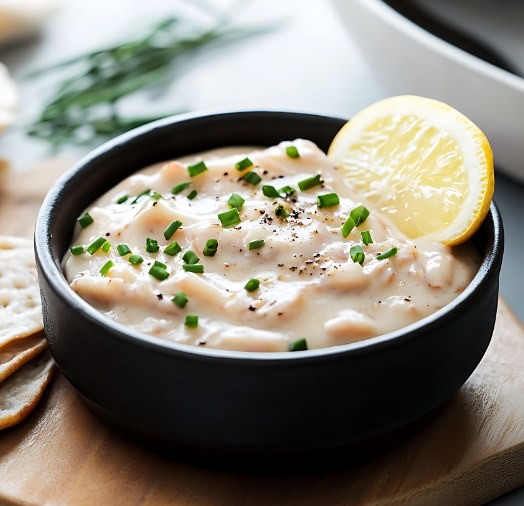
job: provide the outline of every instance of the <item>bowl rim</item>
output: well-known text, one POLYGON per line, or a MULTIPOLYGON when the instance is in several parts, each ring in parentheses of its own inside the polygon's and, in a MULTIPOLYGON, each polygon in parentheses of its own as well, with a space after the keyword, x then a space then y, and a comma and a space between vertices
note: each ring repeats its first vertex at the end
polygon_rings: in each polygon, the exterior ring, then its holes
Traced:
POLYGON ((88 170, 91 162, 109 151, 124 149, 138 137, 180 123, 213 118, 218 121, 221 117, 235 115, 243 116, 274 115, 295 116, 296 118, 341 121, 341 119, 332 116, 291 111, 264 109, 260 110, 208 111, 175 115, 148 124, 121 135, 99 146, 84 157, 57 180, 44 199, 38 214, 34 237, 35 258, 42 274, 52 291, 69 306, 71 310, 79 312, 95 326, 106 329, 115 338, 162 353, 177 356, 183 355, 186 359, 243 362, 251 365, 287 362, 302 363, 329 359, 334 356, 344 357, 349 354, 355 355, 364 354, 424 337, 425 332, 441 325, 477 296, 502 260, 504 236, 501 218, 496 204, 492 202, 486 220, 491 220, 493 225, 493 248, 483 255, 478 271, 463 292, 439 310, 405 327, 361 341, 324 348, 293 352, 252 352, 203 348, 155 337, 129 328, 113 320, 83 299, 70 287, 61 268, 62 259, 54 257, 50 227, 56 212, 53 205, 60 200, 65 187, 88 170))
MULTIPOLYGON (((403 32, 406 36, 433 51, 449 59, 470 70, 508 86, 519 92, 524 92, 524 78, 481 59, 429 32, 404 16, 382 0, 356 0, 362 7, 395 28, 398 32, 403 32)), ((339 0, 331 0, 336 2, 339 0)))

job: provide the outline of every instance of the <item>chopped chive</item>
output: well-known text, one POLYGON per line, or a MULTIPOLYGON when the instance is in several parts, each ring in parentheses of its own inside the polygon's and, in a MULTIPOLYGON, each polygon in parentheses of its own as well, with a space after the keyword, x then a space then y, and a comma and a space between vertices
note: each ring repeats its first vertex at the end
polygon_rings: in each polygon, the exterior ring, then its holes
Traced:
POLYGON ((91 215, 87 212, 83 214, 85 215, 80 216, 77 220, 81 227, 85 228, 94 222, 94 220, 91 215))
POLYGON ((215 239, 210 239, 208 240, 207 240, 206 244, 203 250, 203 254, 206 256, 210 256, 211 257, 215 256, 216 253, 218 248, 218 241, 215 239))
POLYGON ((192 190, 187 196, 187 199, 192 200, 197 196, 198 192, 196 190, 192 190))
POLYGON ((110 250, 111 246, 111 244, 110 242, 106 240, 106 241, 102 246, 101 248, 104 253, 106 253, 110 250))
POLYGON ((187 169, 190 177, 194 177, 208 170, 208 169, 204 161, 201 161, 196 164, 187 166, 187 169))
POLYGON ((151 191, 149 195, 151 199, 158 200, 163 197, 162 196, 161 194, 155 191, 151 191))
POLYGON ((105 276, 111 268, 115 265, 113 261, 112 260, 108 260, 102 267, 99 272, 100 272, 101 275, 105 276))
POLYGON ((348 216, 347 220, 345 222, 342 226, 341 228, 341 232, 344 238, 346 238, 355 227, 355 223, 352 217, 348 216))
POLYGON ((177 194, 178 194, 184 190, 191 185, 191 182, 181 182, 173 187, 171 190, 172 194, 176 195, 177 194))
POLYGON ((354 263, 358 263, 361 265, 363 265, 365 259, 365 255, 363 250, 361 246, 359 245, 355 245, 350 248, 350 256, 354 263))
POLYGON ((151 192, 151 189, 148 188, 137 195, 131 202, 131 204, 135 204, 138 203, 141 198, 145 196, 149 196, 151 192))
POLYGON ((132 265, 137 265, 141 264, 144 260, 140 255, 138 255, 134 254, 129 257, 128 260, 132 265))
POLYGON ((204 266, 201 264, 184 264, 183 267, 184 271, 188 272, 197 273, 203 273, 204 271, 204 266))
POLYGON ((164 254, 171 256, 174 256, 178 254, 181 250, 182 249, 180 245, 175 241, 165 247, 164 252, 164 254))
POLYGON ((75 245, 70 247, 70 251, 72 255, 79 255, 83 253, 84 251, 84 247, 81 245, 75 245))
POLYGON ((120 256, 124 256, 131 253, 131 249, 125 244, 118 244, 117 246, 117 250, 120 256))
POLYGON ((166 240, 169 240, 174 234, 182 225, 181 221, 176 220, 172 222, 171 222, 164 232, 164 236, 166 240))
POLYGON ((277 198, 281 197, 280 193, 278 192, 274 186, 268 185, 263 185, 262 188, 263 195, 269 198, 277 198))
POLYGON ((196 315, 187 315, 185 319, 185 326, 192 328, 196 328, 198 325, 198 316, 196 315))
POLYGON ((245 199, 241 196, 235 193, 233 193, 230 197, 227 202, 230 208, 235 208, 240 211, 245 201, 245 199))
POLYGON ((100 237, 93 241, 87 248, 87 252, 92 255, 107 241, 104 237, 100 237))
POLYGON ((146 251, 149 253, 155 253, 159 251, 158 241, 152 238, 147 237, 149 238, 146 238, 146 251))
POLYGON ((127 194, 120 196, 116 201, 117 204, 122 204, 128 200, 129 196, 130 195, 127 194))
POLYGON ((243 176, 243 179, 253 185, 258 185, 261 181, 262 180, 260 176, 255 172, 254 171, 250 171, 243 176))
POLYGON ((299 188, 301 191, 305 191, 310 189, 316 186, 318 186, 324 183, 324 182, 321 178, 320 174, 318 174, 314 176, 300 181, 298 183, 299 188))
POLYGON ((200 260, 198 256, 193 251, 189 250, 184 254, 182 258, 185 263, 188 264, 197 264, 200 260))
POLYGON ((260 248, 264 246, 265 244, 265 240, 261 239, 262 240, 257 240, 249 242, 248 247, 249 250, 252 250, 260 248))
POLYGON ((293 342, 289 343, 288 350, 291 352, 308 350, 307 341, 305 338, 300 338, 300 339, 292 341, 293 342))
POLYGON ((241 219, 237 208, 234 207, 228 211, 218 214, 218 217, 221 223, 222 227, 227 228, 236 225, 241 222, 241 219))
POLYGON ((186 294, 182 291, 174 295, 171 300, 180 308, 184 308, 186 304, 187 304, 189 300, 186 294))
POLYGON ((296 190, 288 185, 287 185, 283 187, 279 189, 278 188, 278 192, 281 196, 283 194, 284 197, 289 197, 295 194, 296 194, 296 190))
POLYGON ((317 204, 319 208, 332 207, 338 205, 339 205, 340 201, 338 195, 335 193, 331 193, 329 194, 319 195, 317 198, 317 204))
POLYGON ((280 218, 285 218, 289 217, 289 213, 286 209, 282 204, 279 204, 275 209, 274 211, 276 216, 280 218))
POLYGON ((288 157, 295 159, 300 157, 298 150, 295 146, 291 145, 286 147, 286 153, 288 157))
POLYGON ((160 281, 162 281, 168 278, 169 274, 165 267, 163 267, 155 262, 155 264, 149 269, 148 273, 155 278, 160 281))
POLYGON ((370 214, 370 212, 365 206, 361 205, 353 209, 350 214, 351 217, 354 221, 357 228, 360 224, 364 223, 370 214))
POLYGON ((253 162, 247 157, 235 164, 235 166, 236 170, 241 171, 242 171, 252 166, 253 166, 253 162))
POLYGON ((383 260, 391 257, 397 254, 398 250, 397 247, 392 247, 392 248, 383 253, 380 254, 375 257, 379 260, 383 260))
POLYGON ((167 269, 167 265, 159 261, 155 261, 153 265, 161 268, 165 270, 167 269))
POLYGON ((251 278, 245 285, 244 287, 246 291, 251 292, 252 292, 258 289, 260 284, 260 282, 259 280, 255 278, 251 278))
POLYGON ((361 237, 363 242, 366 246, 373 243, 372 237, 371 236, 370 231, 364 231, 362 232, 361 233, 361 237))

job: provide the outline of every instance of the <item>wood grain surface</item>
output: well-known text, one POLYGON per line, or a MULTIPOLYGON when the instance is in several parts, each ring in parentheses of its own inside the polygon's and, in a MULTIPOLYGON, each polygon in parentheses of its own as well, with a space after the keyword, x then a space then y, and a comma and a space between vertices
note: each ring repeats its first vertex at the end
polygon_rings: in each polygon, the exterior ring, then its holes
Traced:
MULTIPOLYGON (((0 504, 12 505, 97 506, 171 505, 178 506, 257 505, 308 506, 391 505, 456 506, 481 504, 524 483, 524 330, 501 300, 493 339, 485 357, 470 379, 444 407, 417 426, 387 438, 380 449, 347 464, 321 471, 317 469, 296 471, 292 468, 278 472, 241 472, 206 468, 172 457, 160 456, 126 439, 102 422, 87 409, 74 390, 61 375, 57 376, 35 412, 21 425, 0 433, 0 504)), ((52 162, 32 173, 12 175, 0 201, 0 233, 31 235, 38 206, 45 191, 67 164, 52 162)))

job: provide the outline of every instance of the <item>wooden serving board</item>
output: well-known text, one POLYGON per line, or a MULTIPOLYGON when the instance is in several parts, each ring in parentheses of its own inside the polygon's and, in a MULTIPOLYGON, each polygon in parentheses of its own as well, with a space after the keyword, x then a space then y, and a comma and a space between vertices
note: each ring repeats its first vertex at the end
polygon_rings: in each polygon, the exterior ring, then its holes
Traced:
MULTIPOLYGON (((13 505, 193 506, 324 505, 391 505, 456 506, 481 504, 524 483, 524 330, 501 300, 495 332, 487 354, 470 379, 446 405, 422 424, 391 437, 383 449, 348 465, 322 471, 316 470, 297 472, 237 472, 200 467, 177 459, 160 456, 122 437, 91 413, 65 379, 58 374, 35 412, 19 426, 0 433, 0 504, 13 505)), ((64 168, 64 164, 52 163, 29 174, 12 175, 0 201, 0 234, 30 235, 39 204, 46 190, 64 168)))

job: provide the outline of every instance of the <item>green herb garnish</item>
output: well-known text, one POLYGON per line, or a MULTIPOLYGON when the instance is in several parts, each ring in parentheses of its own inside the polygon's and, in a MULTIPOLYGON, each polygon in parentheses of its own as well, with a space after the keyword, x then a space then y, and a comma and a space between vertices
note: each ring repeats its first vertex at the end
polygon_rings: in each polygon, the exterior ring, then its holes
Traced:
POLYGON ((117 204, 122 204, 128 200, 129 196, 130 195, 125 194, 125 195, 120 196, 116 201, 117 204))
POLYGON ((293 188, 287 185, 283 187, 279 189, 278 188, 278 192, 281 196, 285 197, 289 197, 294 195, 295 193, 296 195, 296 190, 293 188))
POLYGON ((171 190, 172 194, 174 194, 175 195, 180 193, 187 188, 193 183, 189 182, 181 182, 173 187, 171 190))
POLYGON ((208 240, 207 240, 206 244, 203 250, 203 254, 206 256, 212 257, 216 254, 218 247, 218 241, 215 239, 210 239, 208 240))
POLYGON ((253 166, 253 162, 248 158, 247 157, 242 160, 236 163, 235 166, 236 170, 241 171, 242 171, 252 166, 253 166))
POLYGON ((111 247, 111 243, 110 242, 106 240, 106 241, 102 246, 101 248, 104 253, 110 252, 109 251, 111 247))
POLYGON ((370 212, 365 206, 361 205, 353 209, 350 214, 351 217, 354 221, 357 228, 360 224, 364 223, 369 216, 370 212))
POLYGON ((198 193, 197 190, 193 190, 187 195, 187 199, 192 200, 196 197, 198 193))
POLYGON ((221 223, 222 227, 227 228, 236 225, 241 222, 241 219, 238 210, 234 207, 228 211, 218 214, 218 217, 221 223))
POLYGON ((173 296, 171 300, 180 308, 184 308, 186 304, 187 304, 189 300, 186 294, 182 291, 183 292, 179 292, 173 296))
POLYGON ((85 228, 94 222, 94 220, 91 215, 87 212, 84 215, 80 216, 77 220, 81 227, 85 228))
POLYGON ((149 238, 146 238, 146 251, 149 253, 156 253, 160 250, 159 249, 158 241, 152 238, 147 237, 149 238))
POLYGON ((37 75, 52 72, 62 78, 50 100, 46 103, 41 113, 28 130, 28 134, 46 141, 55 149, 67 144, 92 144, 102 138, 112 137, 147 123, 170 115, 177 111, 163 112, 157 115, 134 117, 124 114, 122 102, 128 97, 133 97, 145 90, 150 90, 171 82, 183 63, 195 61, 190 56, 201 50, 218 42, 231 41, 262 30, 234 27, 224 13, 215 11, 210 20, 208 11, 201 7, 201 13, 193 8, 198 5, 187 2, 190 10, 181 5, 181 15, 164 19, 139 34, 135 35, 120 43, 90 52, 32 74, 37 75), (202 15, 207 14, 207 20, 202 15))
POLYGON ((285 218, 289 217, 289 213, 284 206, 285 205, 279 204, 280 205, 276 206, 274 211, 276 216, 280 218, 285 218))
POLYGON ((252 292, 258 289, 260 284, 260 282, 259 280, 255 278, 251 278, 245 285, 244 287, 246 291, 251 292, 252 292))
POLYGON ((253 185, 258 185, 262 180, 260 176, 255 172, 254 171, 250 171, 243 176, 243 179, 247 182, 253 185))
POLYGON ((268 185, 263 185, 262 188, 263 195, 269 198, 280 198, 281 196, 274 186, 268 185))
POLYGON ((197 264, 200 260, 198 256, 193 251, 189 250, 182 256, 183 261, 187 264, 197 264))
POLYGON ((99 272, 100 272, 101 275, 105 276, 114 265, 115 265, 113 261, 112 260, 108 260, 102 267, 99 272))
POLYGON ((128 259, 129 262, 133 265, 137 265, 141 264, 144 260, 140 255, 138 255, 134 254, 136 255, 131 255, 128 259))
POLYGON ((354 263, 358 263, 362 266, 365 260, 365 255, 363 250, 361 246, 359 245, 355 245, 350 248, 350 256, 354 263))
POLYGON ((355 223, 352 217, 350 216, 349 215, 345 222, 342 226, 341 228, 341 232, 344 238, 346 238, 355 227, 355 223))
POLYGON ((256 240, 249 242, 248 247, 249 250, 259 249, 265 245, 265 240, 261 239, 262 240, 256 240))
POLYGON ((203 273, 204 271, 204 266, 201 264, 184 264, 183 267, 184 271, 188 272, 197 273, 203 273))
POLYGON ((391 257, 397 254, 398 250, 397 247, 392 247, 392 248, 383 253, 377 255, 376 258, 379 260, 383 260, 391 257))
POLYGON ((100 237, 93 241, 87 248, 87 252, 92 255, 107 241, 104 237, 100 237))
POLYGON ((172 222, 171 222, 164 232, 164 236, 166 240, 169 240, 182 225, 181 221, 176 220, 172 222))
POLYGON ((361 237, 363 242, 366 246, 373 243, 372 237, 371 236, 370 231, 364 231, 362 232, 361 233, 361 237))
POLYGON ((76 256, 82 254, 84 251, 84 247, 81 245, 75 245, 70 247, 70 251, 72 255, 76 256))
POLYGON ((195 328, 199 325, 198 324, 199 319, 197 315, 187 315, 185 319, 185 326, 189 327, 190 328, 195 328))
POLYGON ((286 147, 286 153, 288 157, 295 159, 300 157, 298 150, 295 146, 291 145, 291 146, 286 147))
POLYGON ((298 183, 299 188, 301 191, 305 191, 310 189, 316 186, 318 186, 324 183, 324 182, 321 178, 320 174, 318 174, 314 176, 300 181, 298 183))
POLYGON ((117 246, 117 250, 120 256, 124 256, 131 253, 131 249, 125 244, 118 244, 117 246))
POLYGON ((151 268, 149 269, 148 273, 155 278, 160 281, 162 281, 168 278, 169 277, 169 273, 167 270, 167 266, 164 264, 160 262, 155 261, 155 262, 151 268))
POLYGON ((233 193, 230 197, 227 202, 228 204, 231 208, 235 208, 240 211, 242 207, 245 202, 245 199, 241 196, 235 193, 233 193))
POLYGON ((171 256, 174 256, 179 253, 182 249, 180 245, 175 241, 165 247, 164 252, 164 254, 171 256))
POLYGON ((204 161, 201 161, 193 165, 189 165, 187 166, 187 170, 189 174, 190 177, 194 177, 208 170, 208 169, 204 161))
POLYGON ((339 205, 340 201, 338 195, 335 193, 329 193, 331 194, 326 194, 317 196, 317 204, 319 208, 332 207, 338 205, 339 205))
POLYGON ((303 351, 308 350, 307 341, 305 338, 300 338, 300 339, 292 341, 293 342, 289 343, 288 350, 292 352, 299 351, 303 351))

